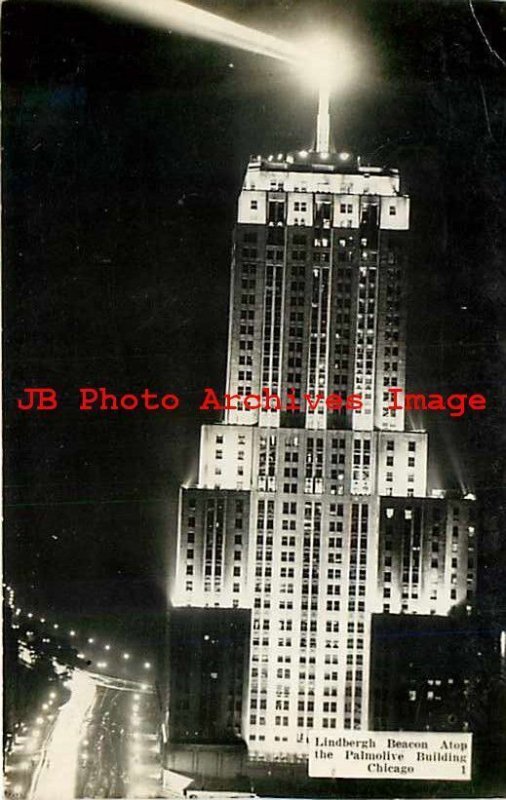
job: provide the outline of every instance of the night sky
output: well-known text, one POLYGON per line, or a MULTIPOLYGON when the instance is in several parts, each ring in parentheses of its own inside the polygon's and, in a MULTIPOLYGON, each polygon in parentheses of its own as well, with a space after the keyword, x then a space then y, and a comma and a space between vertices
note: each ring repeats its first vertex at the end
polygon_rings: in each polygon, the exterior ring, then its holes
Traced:
MULTIPOLYGON (((19 590, 19 598, 38 609, 121 629, 158 626, 166 601, 166 577, 175 533, 177 485, 195 474, 199 426, 215 418, 194 411, 205 385, 223 389, 225 375, 230 249, 236 199, 249 155, 311 147, 315 101, 283 64, 204 41, 127 22, 77 6, 6 1, 3 5, 4 413, 5 575, 19 590), (171 391, 183 396, 178 413, 85 414, 78 411, 77 388, 103 385, 116 392, 171 391), (19 413, 14 402, 24 386, 53 386, 61 397, 59 410, 51 414, 19 413)), ((398 166, 412 201, 408 379, 410 390, 485 392, 490 406, 486 413, 448 422, 432 417, 424 422, 432 429, 432 485, 476 487, 482 500, 484 540, 483 596, 504 582, 504 451, 505 342, 506 68, 490 51, 465 2, 302 2, 200 0, 199 6, 287 38, 324 20, 329 30, 344 22, 371 54, 371 73, 333 107, 333 134, 336 144, 376 163, 398 166)), ((506 59, 506 8, 500 3, 476 3, 476 12, 491 45, 506 59)))

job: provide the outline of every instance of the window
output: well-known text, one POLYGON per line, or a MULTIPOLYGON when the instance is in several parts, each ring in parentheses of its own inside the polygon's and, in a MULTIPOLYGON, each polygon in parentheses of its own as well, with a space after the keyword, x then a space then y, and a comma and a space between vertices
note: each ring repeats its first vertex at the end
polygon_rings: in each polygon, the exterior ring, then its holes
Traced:
POLYGON ((390 205, 389 210, 389 215, 391 216, 395 216, 396 214, 396 206, 394 206, 390 205))

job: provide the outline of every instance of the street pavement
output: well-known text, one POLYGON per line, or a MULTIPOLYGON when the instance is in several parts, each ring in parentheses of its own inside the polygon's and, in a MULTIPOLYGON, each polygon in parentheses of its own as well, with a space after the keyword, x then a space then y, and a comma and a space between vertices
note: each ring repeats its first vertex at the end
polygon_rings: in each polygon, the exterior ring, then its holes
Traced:
POLYGON ((147 798, 162 797, 159 731, 161 726, 158 699, 150 685, 97 675, 76 668, 68 684, 70 698, 61 705, 54 688, 48 689, 47 700, 31 724, 21 728, 16 736, 5 766, 5 797, 17 800, 72 800, 76 798, 147 798))

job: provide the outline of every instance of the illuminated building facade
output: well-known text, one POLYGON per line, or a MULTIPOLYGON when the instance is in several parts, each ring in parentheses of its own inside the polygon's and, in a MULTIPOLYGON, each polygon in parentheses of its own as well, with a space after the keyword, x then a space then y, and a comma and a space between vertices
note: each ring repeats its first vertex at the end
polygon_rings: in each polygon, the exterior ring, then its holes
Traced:
MULTIPOLYGON (((446 615, 454 605, 470 603, 475 588, 476 558, 470 501, 427 498, 427 434, 406 429, 404 410, 389 410, 388 388, 405 386, 406 309, 405 296, 406 239, 409 235, 409 198, 402 193, 397 170, 365 166, 347 154, 302 153, 277 160, 255 158, 249 164, 239 199, 232 260, 227 386, 229 395, 261 397, 227 410, 222 423, 202 427, 198 483, 181 490, 176 577, 171 603, 176 608, 249 610, 251 618, 243 685, 240 732, 252 759, 302 761, 307 757, 307 735, 315 729, 370 729, 371 626, 373 613, 446 615)), ((169 701, 169 730, 178 724, 176 699, 169 701)))

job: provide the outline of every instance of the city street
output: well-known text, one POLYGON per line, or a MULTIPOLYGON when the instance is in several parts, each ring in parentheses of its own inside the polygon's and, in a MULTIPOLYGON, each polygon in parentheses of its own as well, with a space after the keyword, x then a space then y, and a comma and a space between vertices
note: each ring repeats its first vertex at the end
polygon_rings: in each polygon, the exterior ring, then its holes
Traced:
POLYGON ((6 797, 32 800, 64 800, 83 797, 128 797, 147 798, 161 796, 161 770, 159 758, 159 712, 157 698, 150 686, 131 681, 100 676, 78 669, 73 674, 66 687, 70 690, 70 698, 55 711, 57 698, 48 695, 48 701, 31 730, 26 727, 16 737, 6 767, 6 797))

